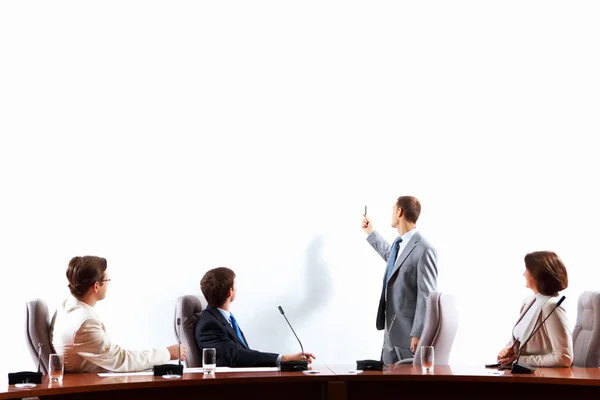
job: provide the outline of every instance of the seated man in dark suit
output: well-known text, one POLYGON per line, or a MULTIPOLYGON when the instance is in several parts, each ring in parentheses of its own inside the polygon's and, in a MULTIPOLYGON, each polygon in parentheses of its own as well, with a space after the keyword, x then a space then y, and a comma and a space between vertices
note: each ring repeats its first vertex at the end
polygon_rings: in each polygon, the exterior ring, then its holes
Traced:
MULTIPOLYGON (((201 280, 201 290, 208 303, 208 307, 203 311, 196 326, 195 335, 196 341, 201 352, 203 348, 216 348, 216 366, 241 367, 272 367, 279 366, 280 361, 303 360, 303 353, 281 355, 251 350, 246 339, 237 322, 229 310, 230 304, 235 298, 235 273, 229 268, 222 267, 208 271, 201 280)), ((310 353, 305 353, 307 362, 311 364, 314 355, 310 353)))

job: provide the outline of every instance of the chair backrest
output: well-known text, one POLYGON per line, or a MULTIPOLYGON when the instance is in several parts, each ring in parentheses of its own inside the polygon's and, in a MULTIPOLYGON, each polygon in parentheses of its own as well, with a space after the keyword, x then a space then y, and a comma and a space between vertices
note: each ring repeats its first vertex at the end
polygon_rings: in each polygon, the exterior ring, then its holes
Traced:
POLYGON ((202 312, 207 306, 206 300, 202 297, 191 295, 186 295, 178 298, 176 302, 174 321, 175 336, 177 340, 181 339, 181 343, 186 346, 188 350, 185 365, 190 368, 202 366, 202 355, 195 341, 195 329, 200 316, 202 312), (177 318, 181 318, 181 337, 180 339, 177 325, 177 318))
POLYGON ((450 353, 455 339, 458 327, 458 314, 455 297, 450 294, 438 292, 431 292, 427 299, 426 314, 423 332, 419 341, 419 347, 415 354, 413 365, 421 365, 420 346, 434 346, 436 365, 448 365, 450 353))
MULTIPOLYGON (((49 354, 56 354, 50 342, 50 335, 49 331, 51 322, 50 317, 46 303, 40 299, 36 299, 26 302, 25 334, 27 346, 35 366, 37 369, 38 357, 38 343, 42 344, 41 355, 40 369, 42 373, 47 374, 48 370, 49 354)), ((52 319, 56 316, 55 312, 52 319)))
POLYGON ((584 367, 600 367, 600 293, 588 291, 581 294, 578 301, 577 318, 573 333, 573 347, 574 353, 573 366, 584 367))

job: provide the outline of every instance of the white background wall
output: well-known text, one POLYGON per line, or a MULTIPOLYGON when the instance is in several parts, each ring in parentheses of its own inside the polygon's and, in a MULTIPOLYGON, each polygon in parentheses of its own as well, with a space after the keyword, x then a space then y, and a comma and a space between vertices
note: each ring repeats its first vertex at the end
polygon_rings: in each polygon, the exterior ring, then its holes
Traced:
POLYGON ((289 2, 275 1, 179 2, 145 1, 0 2, 0 274, 1 373, 33 368, 23 337, 24 301, 40 296, 54 306, 69 293, 64 271, 71 256, 89 254, 107 257, 112 280, 107 298, 96 306, 113 339, 129 349, 173 344, 172 317, 175 297, 199 292, 199 281, 205 270, 226 264, 238 273, 238 299, 232 307, 252 347, 268 351, 295 352, 299 349, 276 307, 282 304, 308 351, 315 352, 320 363, 346 363, 379 356, 382 337, 374 325, 384 263, 368 245, 359 225, 364 204, 381 232, 392 241, 389 212, 397 195, 415 194, 424 204, 419 228, 439 250, 439 289, 459 295, 461 317, 452 363, 479 364, 492 361, 508 338, 524 296, 523 255, 532 250, 553 249, 565 260, 570 279, 565 305, 574 326, 577 296, 584 290, 600 289, 597 256, 599 213, 597 135, 600 128, 599 4, 594 1, 437 1, 403 2, 391 1, 289 2))

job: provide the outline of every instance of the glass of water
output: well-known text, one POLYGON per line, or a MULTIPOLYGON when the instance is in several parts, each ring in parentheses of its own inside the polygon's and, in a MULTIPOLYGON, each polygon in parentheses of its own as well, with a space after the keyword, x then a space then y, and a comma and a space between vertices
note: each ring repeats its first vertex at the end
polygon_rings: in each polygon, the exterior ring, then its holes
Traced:
POLYGON ((216 367, 216 348, 203 348, 203 368, 204 374, 213 375, 216 367))
POLYGON ((421 346, 421 364, 423 373, 430 373, 434 371, 434 346, 421 346))
POLYGON ((62 382, 64 374, 64 368, 63 355, 55 354, 51 354, 49 357, 49 372, 48 374, 50 382, 62 382))

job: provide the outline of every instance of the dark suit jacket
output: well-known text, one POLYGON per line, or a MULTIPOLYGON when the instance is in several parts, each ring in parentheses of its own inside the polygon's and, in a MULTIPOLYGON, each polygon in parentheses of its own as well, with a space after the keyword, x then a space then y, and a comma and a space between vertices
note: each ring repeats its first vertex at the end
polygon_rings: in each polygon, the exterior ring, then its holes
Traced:
MULTIPOLYGON (((265 353, 249 349, 243 343, 218 309, 209 305, 201 314, 198 322, 196 326, 195 335, 196 342, 201 352, 203 348, 216 348, 217 362, 217 366, 238 367, 275 367, 278 356, 278 354, 269 353, 265 353)), ((243 339, 248 343, 245 337, 242 332, 243 339)))

